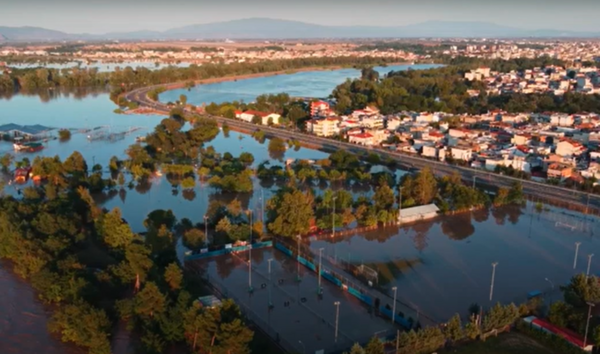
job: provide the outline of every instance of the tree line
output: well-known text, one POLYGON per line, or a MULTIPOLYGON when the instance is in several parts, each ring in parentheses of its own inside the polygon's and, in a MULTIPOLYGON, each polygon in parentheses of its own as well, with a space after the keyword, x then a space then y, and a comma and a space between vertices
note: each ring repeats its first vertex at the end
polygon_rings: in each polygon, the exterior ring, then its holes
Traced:
POLYGON ((370 106, 378 107, 384 115, 405 111, 439 111, 458 114, 481 114, 498 108, 510 112, 537 112, 552 111, 574 113, 583 111, 600 112, 600 95, 596 94, 591 95, 574 92, 568 92, 561 96, 550 94, 519 94, 487 95, 485 83, 478 81, 469 81, 464 79, 464 72, 483 63, 490 64, 501 71, 515 68, 521 70, 544 64, 542 60, 537 61, 522 59, 517 59, 510 61, 478 61, 460 57, 448 61, 450 65, 444 67, 425 70, 392 71, 381 79, 371 74, 374 70, 364 70, 361 78, 347 81, 337 86, 330 95, 337 101, 335 109, 340 114, 370 106), (466 92, 469 90, 476 90, 481 93, 473 98, 466 92))
POLYGON ((96 68, 72 68, 62 69, 40 68, 15 69, 9 74, 0 74, 0 93, 11 93, 17 91, 29 92, 44 89, 91 87, 110 88, 113 100, 123 92, 139 87, 190 80, 198 80, 222 77, 230 75, 241 75, 293 70, 307 67, 330 66, 347 66, 388 63, 394 61, 390 58, 352 57, 338 57, 334 58, 316 57, 284 60, 263 61, 254 63, 234 63, 230 64, 208 63, 200 66, 193 64, 188 67, 183 68, 171 66, 155 70, 141 67, 134 68, 129 66, 110 72, 101 72, 96 68))

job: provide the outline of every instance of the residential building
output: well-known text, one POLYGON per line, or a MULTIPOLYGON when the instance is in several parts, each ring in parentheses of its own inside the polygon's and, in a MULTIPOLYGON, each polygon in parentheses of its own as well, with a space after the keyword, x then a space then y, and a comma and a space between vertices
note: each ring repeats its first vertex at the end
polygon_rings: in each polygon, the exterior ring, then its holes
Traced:
POLYGON ((564 139, 558 142, 556 150, 556 154, 562 157, 568 157, 578 156, 585 152, 585 147, 581 144, 572 140, 564 139))
POLYGON ((318 119, 314 119, 307 121, 306 126, 306 130, 318 136, 322 136, 326 137, 333 136, 339 134, 340 130, 339 126, 341 119, 337 117, 328 117, 330 118, 318 119))
POLYGON ((554 179, 563 180, 570 177, 572 175, 573 169, 570 165, 561 163, 553 163, 548 166, 547 175, 549 179, 554 179))
POLYGON ((374 145, 374 136, 367 132, 363 132, 365 133, 352 134, 348 136, 350 144, 351 143, 352 143, 360 145, 370 146, 374 145))
POLYGON ((454 160, 460 160, 469 161, 471 160, 473 151, 470 147, 462 146, 453 146, 455 147, 451 147, 451 155, 454 160))

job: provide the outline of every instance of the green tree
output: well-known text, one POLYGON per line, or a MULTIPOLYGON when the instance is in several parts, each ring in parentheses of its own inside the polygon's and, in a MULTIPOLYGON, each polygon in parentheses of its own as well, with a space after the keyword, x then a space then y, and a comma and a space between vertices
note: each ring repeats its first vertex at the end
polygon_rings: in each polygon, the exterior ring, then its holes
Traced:
POLYGON ((59 139, 62 141, 66 141, 70 139, 71 137, 71 131, 67 129, 61 129, 58 131, 59 137, 59 139))
POLYGON ((253 337, 252 331, 245 326, 241 318, 241 314, 237 305, 231 300, 226 300, 219 306, 215 307, 203 308, 196 302, 189 308, 184 317, 184 333, 186 340, 191 347, 193 352, 203 353, 208 351, 214 354, 226 354, 230 353, 243 354, 249 354, 250 351, 248 346, 253 337))
POLYGON ((71 342, 77 345, 88 348, 90 354, 111 354, 110 343, 108 338, 110 327, 110 322, 104 311, 96 309, 89 304, 81 301, 75 303, 59 307, 53 316, 48 326, 50 331, 54 333, 60 334, 63 342, 71 342))
POLYGON ((364 352, 366 353, 364 354, 385 354, 385 349, 383 343, 377 337, 373 337, 368 343, 365 348, 364 352))
POLYGON ((204 244, 206 240, 206 236, 201 230, 194 228, 185 231, 183 237, 183 242, 186 247, 191 250, 196 250, 200 248, 204 244))
POLYGON ((133 302, 133 307, 134 313, 142 318, 153 318, 155 314, 161 314, 165 311, 166 301, 165 296, 160 291, 154 282, 147 282, 141 291, 135 295, 133 302))
POLYGON ((577 308, 582 308, 587 306, 586 303, 589 302, 596 303, 600 302, 600 284, 598 278, 594 276, 587 276, 582 273, 574 276, 566 287, 560 287, 564 294, 565 301, 569 304, 577 308))
POLYGON ((462 328, 460 316, 456 313, 448 322, 444 329, 444 333, 445 337, 454 342, 460 341, 465 336, 464 332, 462 328))
POLYGON ((282 157, 286 150, 286 145, 284 140, 280 138, 274 137, 276 138, 272 138, 269 142, 268 149, 270 156, 274 159, 278 159, 282 157))
POLYGON ((185 106, 187 103, 187 96, 183 94, 182 93, 179 97, 179 102, 180 100, 181 105, 185 106))
POLYGON ((102 216, 97 225, 99 233, 105 243, 112 248, 117 249, 126 249, 133 241, 137 239, 134 235, 129 226, 123 219, 119 208, 115 208, 102 216))
POLYGON ((183 274, 180 267, 177 263, 171 263, 166 267, 164 275, 165 279, 171 290, 175 291, 181 289, 183 278, 183 274))
POLYGON ((2 167, 2 171, 7 173, 13 163, 14 161, 14 156, 10 154, 7 153, 0 157, 0 166, 2 167))
POLYGON ((291 190, 293 191, 282 192, 277 195, 268 201, 267 206, 270 223, 267 224, 268 229, 275 234, 287 237, 293 237, 305 234, 310 230, 310 226, 314 216, 313 204, 314 200, 312 195, 308 193, 304 193, 299 190, 291 190))

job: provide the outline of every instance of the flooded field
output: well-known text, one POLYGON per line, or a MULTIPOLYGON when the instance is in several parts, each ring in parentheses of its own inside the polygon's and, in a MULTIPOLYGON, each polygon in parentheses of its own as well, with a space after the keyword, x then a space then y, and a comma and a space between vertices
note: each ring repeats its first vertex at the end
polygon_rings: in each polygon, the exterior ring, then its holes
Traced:
MULTIPOLYGON (((548 291, 557 300, 557 289, 577 272, 586 272, 589 253, 600 254, 598 220, 576 213, 550 207, 539 210, 530 204, 523 208, 511 207, 467 213, 402 227, 391 227, 341 238, 312 239, 309 246, 316 255, 319 248, 325 248, 325 256, 330 265, 346 262, 365 265, 377 270, 379 287, 390 296, 392 287, 398 286, 398 300, 416 309, 418 314, 443 321, 455 313, 465 314, 470 304, 477 303, 485 307, 496 301, 523 301, 527 293, 533 290, 548 291), (493 262, 498 262, 492 301, 489 300, 493 262), (575 242, 581 242, 575 270, 573 268, 575 242)), ((267 250, 262 253, 253 252, 255 293, 248 297, 248 268, 242 260, 216 259, 205 266, 216 284, 227 288, 262 321, 272 321, 272 328, 284 330, 295 315, 300 322, 290 325, 292 333, 280 333, 298 353, 336 344, 331 324, 335 319, 334 301, 341 301, 339 341, 361 340, 376 332, 392 330, 392 324, 367 312, 366 308, 331 287, 322 300, 318 300, 315 274, 301 267, 302 283, 295 283, 296 263, 275 251, 267 250), (274 258, 273 279, 285 279, 281 286, 273 287, 276 308, 269 313, 262 284, 267 273, 267 259, 274 258), (366 329, 359 333, 353 328, 364 323, 366 329), (293 306, 307 310, 296 313, 293 306), (290 300, 290 309, 281 304, 290 300), (292 330, 301 327, 309 330, 292 330)), ((0 100, 2 111, 0 123, 34 124, 73 129, 71 141, 50 140, 42 151, 33 154, 17 153, 17 159, 59 155, 63 160, 76 150, 80 151, 89 164, 98 163, 106 167, 111 156, 124 157, 127 147, 135 142, 135 136, 149 133, 163 117, 118 115, 112 112, 115 107, 104 93, 86 97, 58 95, 41 99, 34 96, 15 96, 8 100, 0 100), (136 126, 139 130, 118 140, 89 140, 84 130, 107 125, 112 132, 122 132, 136 126)), ((179 219, 186 217, 200 223, 210 201, 239 199, 244 209, 252 208, 260 220, 262 205, 278 186, 255 184, 254 193, 223 196, 199 181, 193 191, 184 192, 174 188, 166 177, 153 179, 150 184, 109 191, 97 196, 98 203, 107 208, 119 207, 135 231, 143 231, 143 221, 148 212, 158 208, 171 209, 179 219)), ((0 298, 9 300, 0 302, 0 353, 71 353, 46 332, 47 316, 30 288, 7 270, 0 267, 0 298)), ((344 70, 288 75, 227 83, 233 86, 202 93, 203 87, 198 87, 195 95, 188 94, 190 103, 244 98, 243 93, 253 98, 260 93, 287 91, 295 95, 321 96, 350 74, 344 70)), ((228 138, 221 134, 210 143, 218 152, 236 155, 246 151, 255 155, 255 165, 270 159, 266 143, 261 144, 249 136, 232 131, 228 138)), ((298 151, 287 150, 284 158, 320 159, 328 155, 322 152, 303 148, 298 151)), ((0 153, 14 153, 10 142, 0 142, 0 153)), ((600 263, 593 257, 590 267, 593 274, 600 273, 600 263)), ((14 193, 14 186, 9 186, 6 191, 14 193)), ((269 161, 279 164, 284 161, 269 161)))
POLYGON ((299 353, 312 353, 324 348, 326 352, 346 349, 356 342, 365 343, 375 335, 382 337, 396 333, 396 326, 388 319, 378 316, 369 310, 355 298, 322 278, 323 297, 318 296, 318 279, 317 274, 303 267, 299 267, 297 262, 276 249, 261 249, 252 251, 252 276, 248 274, 248 251, 238 255, 226 255, 203 261, 193 261, 207 273, 211 282, 221 289, 222 293, 234 299, 263 327, 267 327, 270 334, 281 339, 287 347, 299 353), (336 302, 339 302, 338 332, 337 341, 335 336, 336 320, 336 302), (271 282, 269 282, 269 262, 271 258, 271 282), (250 285, 254 289, 251 294, 248 290, 250 285), (269 298, 274 308, 269 309, 269 298))
MULTIPOLYGON (((397 286, 399 300, 440 321, 444 321, 455 313, 466 314, 470 305, 476 303, 485 307, 498 301, 519 303, 526 301, 526 294, 534 290, 547 292, 547 301, 551 298, 558 299, 558 287, 567 283, 574 274, 587 271, 588 255, 600 253, 600 220, 575 213, 553 208, 538 211, 530 202, 526 207, 520 208, 514 206, 444 217, 435 220, 402 227, 392 227, 335 239, 312 239, 310 246, 315 254, 323 247, 328 258, 353 264, 363 264, 377 270, 380 286, 391 294, 391 288, 397 286), (493 262, 497 263, 492 301, 489 300, 493 262), (581 242, 576 266, 574 270, 575 242, 581 242)), ((593 260, 591 264, 591 274, 600 273, 600 262, 593 260)))

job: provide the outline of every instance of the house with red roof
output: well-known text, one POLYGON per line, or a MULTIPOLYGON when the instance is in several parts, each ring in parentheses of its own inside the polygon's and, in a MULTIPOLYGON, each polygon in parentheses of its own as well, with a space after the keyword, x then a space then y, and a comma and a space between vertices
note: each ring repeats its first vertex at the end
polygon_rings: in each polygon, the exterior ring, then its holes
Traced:
POLYGON ((348 136, 349 142, 352 143, 360 145, 369 146, 373 146, 374 144, 374 136, 371 134, 367 132, 359 132, 361 133, 349 134, 348 136))

